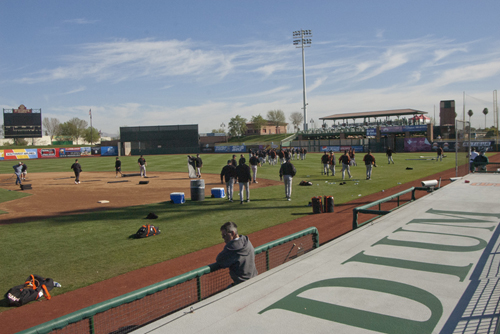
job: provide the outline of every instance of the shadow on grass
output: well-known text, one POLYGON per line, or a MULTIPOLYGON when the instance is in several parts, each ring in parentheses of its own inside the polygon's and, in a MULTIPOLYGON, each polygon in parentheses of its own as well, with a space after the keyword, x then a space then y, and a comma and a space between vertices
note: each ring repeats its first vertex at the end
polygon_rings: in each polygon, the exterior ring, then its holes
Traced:
POLYGON ((54 224, 67 224, 78 223, 82 221, 98 221, 102 220, 115 221, 137 219, 142 221, 151 211, 160 217, 160 222, 163 215, 168 215, 170 219, 182 219, 192 217, 197 211, 200 216, 210 215, 219 212, 229 212, 249 210, 261 210, 294 209, 307 207, 304 205, 288 205, 289 201, 278 201, 282 206, 278 205, 268 206, 256 206, 260 203, 267 203, 271 199, 251 199, 249 203, 244 201, 242 206, 239 200, 235 200, 232 203, 225 199, 210 199, 203 201, 187 201, 183 204, 174 204, 169 201, 145 205, 122 208, 112 208, 106 207, 87 210, 70 210, 59 213, 57 215, 35 216, 27 216, 3 220, 0 225, 6 225, 31 222, 33 221, 54 220, 54 224))

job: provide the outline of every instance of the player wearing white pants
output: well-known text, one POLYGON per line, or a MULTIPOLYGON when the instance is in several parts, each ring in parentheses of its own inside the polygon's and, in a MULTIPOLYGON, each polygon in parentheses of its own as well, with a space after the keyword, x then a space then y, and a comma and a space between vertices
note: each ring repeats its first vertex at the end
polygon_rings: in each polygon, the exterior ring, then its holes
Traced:
POLYGON ((243 188, 245 188, 246 192, 246 202, 250 202, 250 196, 249 183, 251 179, 250 166, 246 165, 244 160, 240 159, 240 163, 236 168, 236 173, 239 184, 239 189, 240 203, 243 204, 243 188))
POLYGON ((231 203, 233 200, 234 185, 236 177, 236 167, 233 166, 231 160, 229 160, 228 159, 226 167, 225 165, 222 170, 220 175, 222 184, 225 180, 227 192, 228 198, 228 199, 231 203))
POLYGON ((294 166, 290 161, 291 160, 287 160, 284 164, 281 165, 279 173, 280 179, 280 180, 284 180, 285 190, 285 194, 288 201, 292 200, 291 199, 292 187, 292 180, 296 173, 296 170, 294 166))
POLYGON ((138 160, 138 163, 140 167, 140 176, 142 177, 146 177, 146 169, 147 163, 142 154, 138 160))
POLYGON ((227 182, 226 183, 226 187, 228 195, 228 199, 231 203, 233 200, 234 187, 235 179, 233 178, 229 178, 231 179, 227 182))
POLYGON ((289 200, 291 199, 292 187, 292 183, 293 177, 290 175, 285 175, 283 176, 285 188, 285 193, 287 200, 289 200))
POLYGON ((257 173, 257 169, 260 163, 255 153, 252 153, 252 155, 249 161, 251 170, 252 172, 253 179, 253 183, 258 183, 256 179, 257 173))
POLYGON ((350 171, 350 162, 351 162, 347 152, 347 151, 348 150, 344 151, 344 155, 343 155, 339 158, 339 162, 342 163, 342 180, 346 179, 345 178, 345 172, 347 169, 347 172, 349 176, 349 178, 352 178, 350 171))

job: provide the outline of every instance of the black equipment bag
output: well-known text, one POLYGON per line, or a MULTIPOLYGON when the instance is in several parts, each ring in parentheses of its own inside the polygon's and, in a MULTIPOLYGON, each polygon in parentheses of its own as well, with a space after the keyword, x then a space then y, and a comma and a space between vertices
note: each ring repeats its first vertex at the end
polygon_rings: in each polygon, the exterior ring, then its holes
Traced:
POLYGON ((325 196, 324 199, 324 212, 329 213, 335 212, 334 211, 334 197, 332 196, 325 196))
POLYGON ((322 197, 320 196, 316 196, 318 197, 314 197, 310 200, 312 200, 312 205, 314 215, 315 214, 321 213, 323 212, 322 197))
POLYGON ((8 301, 10 306, 21 306, 30 302, 38 299, 44 296, 50 301, 51 297, 49 291, 53 289, 54 285, 54 281, 50 278, 44 278, 40 276, 36 275, 30 275, 26 281, 23 285, 19 285, 12 288, 4 295, 8 301))
POLYGON ((145 238, 147 237, 156 235, 161 233, 161 232, 158 227, 156 227, 152 225, 143 225, 137 232, 135 236, 137 238, 145 238))

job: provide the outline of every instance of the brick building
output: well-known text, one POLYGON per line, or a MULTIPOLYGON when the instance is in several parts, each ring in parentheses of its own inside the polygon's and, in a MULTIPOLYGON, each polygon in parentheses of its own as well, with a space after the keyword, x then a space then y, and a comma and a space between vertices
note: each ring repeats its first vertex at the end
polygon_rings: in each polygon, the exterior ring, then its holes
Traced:
POLYGON ((287 128, 288 122, 283 125, 276 127, 274 123, 270 122, 269 122, 261 127, 260 131, 254 128, 254 124, 250 122, 251 123, 246 123, 247 129, 245 135, 258 135, 279 134, 286 134, 287 132, 287 128))

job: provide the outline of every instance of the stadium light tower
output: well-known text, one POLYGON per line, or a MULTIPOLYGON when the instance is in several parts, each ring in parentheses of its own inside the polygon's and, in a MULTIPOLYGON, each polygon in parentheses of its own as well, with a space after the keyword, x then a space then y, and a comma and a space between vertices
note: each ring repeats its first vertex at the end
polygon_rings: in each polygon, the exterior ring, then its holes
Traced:
POLYGON ((299 30, 293 32, 293 44, 298 48, 302 48, 302 61, 303 83, 303 98, 304 122, 303 127, 304 125, 304 131, 308 131, 307 116, 307 111, 306 90, 305 67, 305 54, 304 47, 310 47, 312 43, 311 37, 312 37, 312 30, 299 30))

